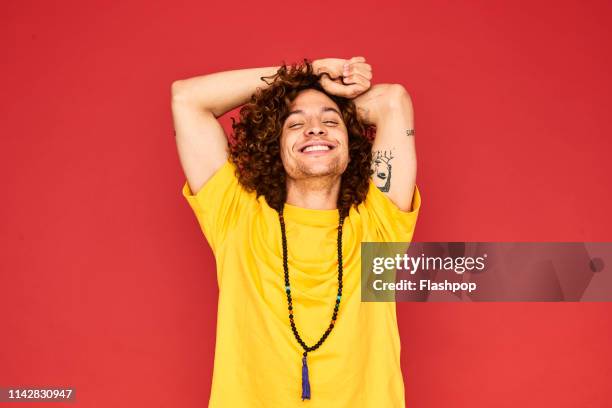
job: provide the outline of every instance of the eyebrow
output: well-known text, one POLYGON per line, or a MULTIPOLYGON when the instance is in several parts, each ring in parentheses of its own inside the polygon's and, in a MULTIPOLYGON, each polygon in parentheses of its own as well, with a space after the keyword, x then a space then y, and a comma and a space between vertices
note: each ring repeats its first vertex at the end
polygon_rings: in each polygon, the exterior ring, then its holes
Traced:
MULTIPOLYGON (((321 110, 321 112, 325 112, 332 111, 336 113, 340 116, 342 116, 338 110, 332 107, 323 107, 321 110)), ((304 114, 304 111, 299 109, 297 110, 291 111, 287 116, 287 118, 292 115, 295 114, 304 114)))

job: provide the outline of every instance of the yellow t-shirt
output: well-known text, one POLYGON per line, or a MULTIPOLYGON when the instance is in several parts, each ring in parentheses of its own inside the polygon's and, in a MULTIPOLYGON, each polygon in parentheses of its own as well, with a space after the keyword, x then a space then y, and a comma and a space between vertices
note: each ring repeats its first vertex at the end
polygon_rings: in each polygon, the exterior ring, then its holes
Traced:
MULTIPOLYGON (((282 258, 281 230, 277 212, 266 204, 265 198, 246 191, 239 183, 234 173, 235 166, 228 160, 194 196, 186 181, 181 191, 195 214, 203 232, 215 255, 219 290, 217 330, 213 377, 209 407, 216 408, 368 407, 404 407, 404 388, 400 362, 400 343, 394 302, 362 303, 360 288, 360 243, 364 241, 409 242, 412 238, 421 202, 419 190, 415 187, 411 212, 402 211, 371 182, 367 196, 357 211, 352 207, 343 227, 343 291, 336 324, 330 335, 318 349, 307 354, 312 399, 301 401, 302 349, 294 337, 289 322, 282 258)), ((285 217, 288 251, 288 264, 296 327, 308 346, 314 345, 329 326, 337 293, 337 210, 313 210, 285 204, 285 217)))

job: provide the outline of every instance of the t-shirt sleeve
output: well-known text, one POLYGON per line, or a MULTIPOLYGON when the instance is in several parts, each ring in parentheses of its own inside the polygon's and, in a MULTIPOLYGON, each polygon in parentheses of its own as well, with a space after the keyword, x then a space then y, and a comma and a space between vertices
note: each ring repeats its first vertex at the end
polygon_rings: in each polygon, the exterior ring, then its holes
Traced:
POLYGON ((410 211, 402 211, 390 198, 377 188, 374 182, 370 178, 369 189, 363 204, 368 216, 368 228, 373 230, 374 235, 380 242, 410 242, 412 239, 421 204, 421 200, 420 191, 415 184, 412 201, 412 206, 410 211))
POLYGON ((229 232, 236 226, 237 222, 247 214, 257 203, 255 193, 246 191, 239 182, 235 172, 235 167, 228 159, 194 195, 187 182, 183 184, 182 194, 188 202, 198 221, 202 231, 214 253, 225 240, 229 232))

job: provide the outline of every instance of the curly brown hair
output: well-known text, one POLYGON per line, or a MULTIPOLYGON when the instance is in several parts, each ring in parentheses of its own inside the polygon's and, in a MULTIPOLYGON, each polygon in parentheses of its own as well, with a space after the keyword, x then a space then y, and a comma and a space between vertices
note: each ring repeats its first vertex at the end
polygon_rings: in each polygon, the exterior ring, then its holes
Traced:
POLYGON ((281 66, 275 75, 260 78, 269 86, 263 89, 259 87, 249 101, 240 110, 240 118, 237 123, 232 117, 233 136, 230 145, 229 159, 236 166, 239 183, 248 191, 255 191, 258 198, 262 194, 270 207, 280 211, 286 200, 286 174, 280 155, 280 139, 284 122, 288 115, 291 102, 297 97, 298 93, 306 89, 315 89, 325 94, 336 103, 339 108, 348 132, 350 162, 341 177, 341 184, 337 202, 337 207, 344 216, 348 215, 351 206, 356 206, 364 201, 369 187, 369 180, 372 173, 371 167, 372 153, 371 153, 374 128, 359 119, 355 105, 351 99, 330 94, 323 89, 319 82, 321 75, 314 74, 312 64, 308 59, 304 59, 303 63, 281 66))

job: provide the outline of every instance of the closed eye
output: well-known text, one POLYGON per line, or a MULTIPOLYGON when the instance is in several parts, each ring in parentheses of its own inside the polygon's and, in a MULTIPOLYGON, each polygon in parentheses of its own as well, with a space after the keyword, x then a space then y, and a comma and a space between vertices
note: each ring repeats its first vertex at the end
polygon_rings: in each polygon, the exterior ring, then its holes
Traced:
POLYGON ((288 126, 290 127, 288 128, 292 128, 302 125, 301 123, 296 123, 288 126))

